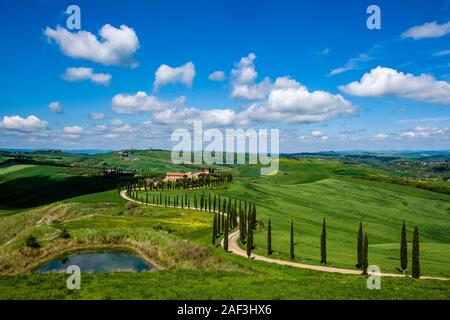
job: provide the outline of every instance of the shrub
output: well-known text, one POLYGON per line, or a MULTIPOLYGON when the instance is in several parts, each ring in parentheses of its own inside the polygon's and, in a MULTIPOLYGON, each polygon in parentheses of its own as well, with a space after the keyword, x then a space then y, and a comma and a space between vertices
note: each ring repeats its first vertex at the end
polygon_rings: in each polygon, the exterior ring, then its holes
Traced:
POLYGON ((71 235, 69 233, 66 229, 63 229, 61 234, 61 238, 65 239, 69 239, 71 235))
POLYGON ((29 235, 26 239, 26 246, 30 248, 39 248, 41 247, 37 239, 37 238, 32 235, 29 235))

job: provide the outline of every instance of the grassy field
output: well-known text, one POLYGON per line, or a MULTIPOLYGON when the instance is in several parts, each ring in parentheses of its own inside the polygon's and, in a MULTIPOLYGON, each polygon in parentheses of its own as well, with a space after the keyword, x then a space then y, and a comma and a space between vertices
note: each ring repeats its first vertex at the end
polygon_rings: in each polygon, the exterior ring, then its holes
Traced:
MULTIPOLYGON (((278 266, 249 260, 225 253, 223 249, 210 245, 212 214, 184 209, 141 206, 127 202, 118 196, 114 179, 85 175, 70 175, 60 166, 16 165, 0 168, 1 211, 0 218, 0 299, 29 298, 74 299, 86 298, 99 299, 131 298, 140 299, 374 299, 448 299, 450 295, 450 284, 442 281, 382 278, 382 290, 367 290, 364 277, 327 274, 278 266), (34 275, 29 273, 39 264, 65 255, 69 252, 94 248, 122 248, 139 253, 162 269, 152 273, 83 274, 82 290, 74 292, 65 289, 65 274, 34 275), (25 237, 31 234, 35 235, 42 247, 38 249, 25 248, 25 237), (61 233, 64 228, 72 236, 68 239, 61 239, 61 233)), ((293 160, 281 159, 279 175, 260 178, 258 167, 243 166, 231 168, 236 177, 232 184, 212 190, 213 194, 251 200, 257 204, 259 225, 255 235, 256 253, 266 255, 266 228, 268 219, 272 219, 274 258, 289 259, 289 226, 292 219, 295 224, 296 260, 314 265, 319 263, 319 245, 322 218, 326 218, 328 227, 328 258, 330 266, 354 268, 356 252, 356 231, 361 220, 369 236, 369 263, 380 265, 382 272, 394 272, 399 265, 398 256, 401 224, 404 219, 408 227, 408 240, 412 239, 412 228, 417 224, 421 237, 421 265, 423 274, 450 277, 450 219, 450 196, 416 188, 355 178, 364 175, 377 175, 383 172, 363 166, 348 166, 336 161, 309 159, 293 160)), ((147 157, 158 163, 157 170, 166 170, 167 153, 157 152, 147 157)), ((82 158, 82 162, 97 161, 102 156, 108 164, 116 158, 115 154, 82 158)), ((169 192, 173 195, 186 192, 169 192)), ((181 171, 181 167, 169 167, 181 171)))

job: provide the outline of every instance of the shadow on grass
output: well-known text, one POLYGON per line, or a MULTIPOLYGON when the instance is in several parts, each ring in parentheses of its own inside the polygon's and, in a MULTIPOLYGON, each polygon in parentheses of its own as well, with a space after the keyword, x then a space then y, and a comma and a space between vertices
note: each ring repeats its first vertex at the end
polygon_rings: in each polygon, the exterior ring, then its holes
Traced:
POLYGON ((25 177, 9 180, 0 184, 0 208, 7 210, 24 209, 43 205, 83 195, 115 189, 120 181, 116 178, 112 177, 101 177, 97 176, 85 177, 80 176, 54 177, 39 175, 40 176, 25 177))

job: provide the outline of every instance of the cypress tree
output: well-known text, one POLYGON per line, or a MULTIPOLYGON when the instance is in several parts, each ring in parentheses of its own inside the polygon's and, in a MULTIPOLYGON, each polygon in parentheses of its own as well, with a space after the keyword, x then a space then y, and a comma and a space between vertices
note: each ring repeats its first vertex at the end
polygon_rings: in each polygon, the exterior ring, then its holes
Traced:
POLYGON ((271 221, 269 218, 268 229, 267 241, 268 241, 267 247, 267 251, 268 255, 271 255, 272 253, 272 243, 271 226, 271 221))
POLYGON ((414 231, 413 237, 412 252, 412 277, 418 279, 420 278, 420 258, 419 237, 419 232, 417 226, 415 226, 414 231))
POLYGON ((401 269, 403 272, 404 273, 406 272, 408 263, 407 248, 407 233, 406 228, 405 221, 403 221, 401 236, 400 253, 401 269))
POLYGON ((364 236, 363 247, 363 257, 362 261, 363 275, 367 275, 368 263, 368 236, 367 231, 364 236))
POLYGON ((248 258, 251 258, 251 252, 253 248, 253 231, 251 227, 248 228, 247 245, 247 254, 248 258))
POLYGON ((218 219, 217 223, 218 227, 218 233, 221 234, 222 232, 221 226, 221 222, 222 218, 221 219, 221 214, 219 211, 218 215, 218 219))
POLYGON ((211 211, 212 205, 211 207, 212 202, 211 193, 209 193, 208 206, 208 211, 211 212, 211 211))
POLYGON ((225 221, 224 234, 224 249, 227 253, 228 251, 228 237, 229 221, 229 217, 228 215, 225 221))
POLYGON ((252 215, 252 221, 253 227, 256 231, 256 206, 257 205, 253 204, 252 215))
POLYGON ((294 228, 293 219, 291 222, 290 239, 290 259, 293 260, 295 259, 294 240, 294 228))
POLYGON ((227 211, 225 209, 222 213, 222 219, 221 223, 222 227, 222 232, 223 232, 225 224, 225 220, 226 214, 227 211))
POLYGON ((321 239, 321 264, 326 264, 327 262, 327 247, 326 240, 327 242, 326 227, 326 221, 324 217, 323 221, 321 239))
POLYGON ((241 242, 242 244, 244 240, 245 235, 244 237, 244 233, 243 226, 244 228, 243 219, 242 209, 240 209, 239 214, 239 222, 240 220, 239 227, 239 234, 241 242))
POLYGON ((363 240, 364 236, 363 233, 363 229, 362 222, 360 222, 358 233, 357 242, 357 262, 356 266, 357 268, 361 268, 363 263, 363 240))
POLYGON ((242 240, 244 244, 246 242, 247 234, 247 218, 246 213, 247 212, 243 211, 243 221, 242 219, 243 227, 243 236, 242 240))
POLYGON ((213 222, 212 240, 213 247, 214 245, 215 247, 215 243, 217 236, 217 217, 218 216, 214 215, 213 222))

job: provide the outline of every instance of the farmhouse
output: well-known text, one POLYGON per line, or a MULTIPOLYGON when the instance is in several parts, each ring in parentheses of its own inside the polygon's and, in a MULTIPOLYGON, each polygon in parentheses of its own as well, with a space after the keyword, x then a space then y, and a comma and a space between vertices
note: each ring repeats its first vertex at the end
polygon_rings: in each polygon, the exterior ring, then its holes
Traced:
POLYGON ((169 182, 186 179, 195 179, 203 176, 207 176, 211 174, 210 173, 208 169, 204 169, 200 172, 194 172, 196 173, 188 172, 184 173, 174 172, 167 172, 165 177, 164 180, 165 182, 169 182))

